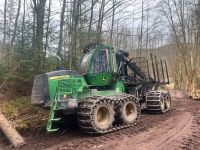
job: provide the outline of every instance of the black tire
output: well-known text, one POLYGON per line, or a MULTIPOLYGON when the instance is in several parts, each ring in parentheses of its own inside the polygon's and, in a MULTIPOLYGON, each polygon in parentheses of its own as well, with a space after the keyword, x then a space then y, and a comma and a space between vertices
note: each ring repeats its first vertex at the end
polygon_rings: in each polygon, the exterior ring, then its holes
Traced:
POLYGON ((135 101, 127 101, 120 105, 119 109, 118 107, 119 120, 121 123, 130 124, 136 121, 138 116, 138 103, 137 105, 135 101))
POLYGON ((135 125, 136 121, 140 118, 141 108, 140 110, 140 105, 138 100, 134 95, 126 94, 121 94, 123 95, 112 96, 108 97, 100 96, 89 97, 83 100, 79 103, 77 113, 77 118, 80 128, 85 132, 91 134, 102 134, 107 133, 124 128, 130 127, 135 125), (119 110, 123 109, 119 109, 122 103, 125 104, 125 102, 129 108, 132 104, 134 107, 136 103, 137 116, 136 114, 137 117, 132 119, 133 120, 129 119, 127 120, 125 125, 124 121, 120 122, 119 123, 119 118, 125 118, 120 116, 123 116, 119 114, 119 110), (116 111, 116 116, 115 114, 116 111))
POLYGON ((146 99, 146 103, 147 109, 149 113, 163 113, 163 114, 170 110, 171 108, 171 99, 170 95, 168 91, 151 91, 147 93, 146 99))
POLYGON ((171 98, 169 94, 168 93, 165 97, 165 109, 167 110, 171 109, 171 98))
POLYGON ((94 117, 93 115, 94 119, 93 117, 94 121, 94 125, 101 130, 105 130, 109 129, 112 125, 114 121, 114 111, 112 106, 106 103, 104 103, 97 105, 94 109, 94 117))
POLYGON ((160 109, 161 113, 165 113, 165 99, 166 98, 162 97, 160 99, 160 109))

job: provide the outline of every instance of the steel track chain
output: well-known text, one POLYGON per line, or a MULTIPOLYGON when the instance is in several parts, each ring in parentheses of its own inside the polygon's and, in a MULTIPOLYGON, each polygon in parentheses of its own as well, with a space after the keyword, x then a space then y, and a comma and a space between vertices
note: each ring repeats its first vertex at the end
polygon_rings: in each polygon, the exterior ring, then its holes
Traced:
POLYGON ((121 95, 105 97, 104 96, 100 96, 90 97, 85 99, 81 102, 80 103, 78 109, 78 119, 79 125, 83 130, 85 132, 92 134, 100 134, 107 133, 121 129, 133 126, 135 125, 140 117, 141 112, 140 105, 138 100, 134 95, 126 94, 121 94, 121 95), (126 124, 124 123, 120 124, 116 124, 105 130, 100 129, 94 125, 94 115, 95 107, 102 103, 106 103, 110 105, 114 108, 116 108, 119 104, 124 103, 131 100, 134 101, 137 105, 138 117, 137 115, 136 121, 130 124, 126 124))
POLYGON ((171 106, 168 108, 162 111, 160 107, 161 107, 160 104, 160 102, 162 98, 164 99, 168 97, 170 100, 171 102, 171 98, 170 95, 168 91, 150 91, 149 93, 148 91, 146 98, 147 110, 151 113, 165 113, 171 109, 171 106))

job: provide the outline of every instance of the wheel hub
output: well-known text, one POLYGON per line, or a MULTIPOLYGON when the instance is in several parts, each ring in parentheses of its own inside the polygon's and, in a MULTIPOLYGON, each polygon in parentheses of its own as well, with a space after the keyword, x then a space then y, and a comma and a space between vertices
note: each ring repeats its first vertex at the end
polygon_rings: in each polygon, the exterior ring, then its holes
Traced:
POLYGON ((100 107, 97 111, 97 120, 99 124, 105 124, 105 121, 106 123, 109 118, 109 113, 110 113, 108 108, 104 106, 100 107))
POLYGON ((137 109, 136 109, 134 104, 130 103, 128 103, 127 105, 126 103, 125 109, 125 113, 127 120, 129 120, 131 122, 135 120, 137 116, 137 109))

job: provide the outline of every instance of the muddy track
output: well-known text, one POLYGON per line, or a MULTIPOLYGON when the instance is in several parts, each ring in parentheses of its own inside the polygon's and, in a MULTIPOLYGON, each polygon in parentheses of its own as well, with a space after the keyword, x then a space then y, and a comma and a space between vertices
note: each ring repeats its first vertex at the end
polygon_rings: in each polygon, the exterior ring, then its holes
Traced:
MULTIPOLYGON (((195 108, 190 105, 189 109, 191 114, 195 117, 194 118, 192 122, 192 130, 190 135, 185 137, 185 139, 184 137, 181 143, 181 149, 186 150, 198 150, 196 149, 200 150, 200 100, 199 103, 198 110, 192 108, 195 108)), ((197 105, 196 102, 191 102, 194 104, 192 105, 197 105)))
POLYGON ((185 138, 184 137, 181 143, 181 149, 186 150, 195 150, 200 149, 200 112, 197 117, 193 120, 192 133, 191 135, 185 138))
MULTIPOLYGON (((177 91, 171 91, 173 107, 170 111, 165 114, 161 114, 154 115, 143 112, 139 121, 138 124, 133 127, 128 128, 113 132, 105 135, 99 136, 91 136, 84 133, 77 127, 70 129, 51 134, 42 133, 37 135, 31 136, 26 136, 26 140, 28 144, 23 148, 24 150, 41 149, 50 149, 48 150, 60 149, 64 150, 65 149, 69 150, 76 149, 80 150, 97 149, 113 149, 122 150, 126 149, 129 150, 133 149, 146 150, 156 149, 160 150, 171 149, 177 149, 196 150, 200 149, 200 101, 196 101, 190 100, 181 93, 177 91)), ((8 142, 0 136, 0 149, 11 149, 8 142)))

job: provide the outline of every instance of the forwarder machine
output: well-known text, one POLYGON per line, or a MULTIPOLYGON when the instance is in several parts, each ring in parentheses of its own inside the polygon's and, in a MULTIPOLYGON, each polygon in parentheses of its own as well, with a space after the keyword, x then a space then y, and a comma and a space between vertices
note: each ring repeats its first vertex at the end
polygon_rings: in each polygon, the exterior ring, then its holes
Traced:
POLYGON ((141 110, 144 109, 151 113, 164 113, 171 109, 171 99, 168 91, 158 90, 160 85, 170 84, 166 62, 157 60, 156 56, 151 55, 150 60, 150 66, 147 59, 141 57, 129 58, 129 54, 127 52, 120 50, 114 50, 112 46, 101 44, 92 44, 83 49, 84 56, 82 58, 79 71, 69 70, 59 70, 35 76, 31 100, 32 100, 32 104, 50 108, 49 116, 47 126, 47 131, 50 132, 57 131, 56 122, 59 122, 63 118, 60 114, 71 115, 75 114, 80 127, 84 132, 92 134, 102 134, 128 127, 134 126, 140 117, 141 110))

